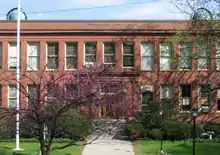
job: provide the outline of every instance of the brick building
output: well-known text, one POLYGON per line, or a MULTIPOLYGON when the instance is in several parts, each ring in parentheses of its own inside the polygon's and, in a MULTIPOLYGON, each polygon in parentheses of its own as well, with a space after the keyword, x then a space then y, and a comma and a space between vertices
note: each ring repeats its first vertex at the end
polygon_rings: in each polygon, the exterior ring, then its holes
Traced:
MULTIPOLYGON (((140 110, 143 98, 155 100, 172 99, 175 103, 180 105, 181 112, 189 112, 193 106, 201 106, 205 104, 212 107, 212 113, 205 117, 212 119, 218 115, 220 111, 220 97, 217 90, 208 93, 204 86, 209 85, 213 87, 218 84, 219 68, 220 64, 218 60, 219 55, 216 52, 217 47, 214 43, 210 48, 209 55, 204 55, 186 62, 182 62, 181 55, 184 52, 194 53, 197 49, 192 43, 192 48, 183 49, 187 43, 173 43, 167 40, 180 28, 185 28, 189 25, 189 21, 21 21, 21 71, 26 71, 30 70, 30 75, 33 70, 42 70, 47 63, 47 69, 53 69, 55 70, 64 68, 68 71, 75 71, 84 65, 88 67, 95 64, 103 64, 114 67, 119 72, 128 73, 124 76, 132 76, 135 69, 140 71, 139 74, 135 74, 139 87, 132 91, 140 93, 132 96, 129 104, 139 105, 133 110, 140 110), (88 48, 93 49, 95 57, 95 61, 91 58, 91 53, 86 52, 88 48), (169 61, 176 57, 178 61, 169 61), (210 59, 210 57, 215 58, 217 59, 210 59)), ((16 22, 10 21, 0 21, 1 61, 0 67, 3 73, 1 76, 6 76, 15 71, 16 67, 14 62, 16 58, 16 22)), ((2 106, 7 107, 13 106, 15 99, 14 97, 15 89, 14 85, 9 85, 2 83, 1 90, 2 106)))

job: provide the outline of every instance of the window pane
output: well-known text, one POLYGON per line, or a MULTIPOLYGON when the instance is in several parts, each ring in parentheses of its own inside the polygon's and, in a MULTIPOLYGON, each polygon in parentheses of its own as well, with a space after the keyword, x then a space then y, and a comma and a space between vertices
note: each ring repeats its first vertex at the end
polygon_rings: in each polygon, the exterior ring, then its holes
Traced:
POLYGON ((161 88, 160 94, 162 99, 167 98, 168 99, 172 99, 173 97, 173 89, 171 85, 162 85, 161 88))
POLYGON ((217 111, 220 111, 220 100, 217 100, 217 111))
POLYGON ((153 56, 154 52, 153 54, 153 43, 142 43, 141 51, 141 55, 144 56, 153 56))
POLYGON ((39 65, 40 65, 39 61, 39 57, 30 57, 29 60, 28 65, 28 69, 31 70, 35 70, 39 69, 39 65))
POLYGON ((77 68, 77 61, 75 57, 67 57, 66 60, 66 65, 67 69, 73 69, 77 68))
POLYGON ((210 87, 209 85, 200 85, 200 97, 204 97, 205 98, 209 97, 210 87))
POLYGON ((11 57, 16 57, 17 56, 16 52, 17 54, 17 44, 15 43, 10 43, 9 45, 9 49, 8 56, 11 57))
POLYGON ((211 46, 209 45, 197 45, 197 55, 200 56, 210 56, 211 46))
POLYGON ((11 108, 15 108, 17 104, 16 103, 16 99, 9 99, 8 107, 11 108))
POLYGON ((208 69, 209 67, 209 59, 205 58, 199 58, 198 61, 198 68, 201 69, 208 69))
POLYGON ((17 88, 16 86, 9 86, 9 98, 16 98, 16 94, 17 88))
POLYGON ((56 57, 48 57, 48 61, 47 68, 50 69, 57 69, 58 67, 58 58, 56 57))
POLYGON ((191 97, 191 86, 189 85, 182 85, 181 88, 181 97, 191 97))
POLYGON ((123 66, 132 67, 134 66, 134 57, 132 56, 123 56, 123 66))
POLYGON ((64 85, 66 86, 66 94, 65 92, 66 96, 66 97, 71 98, 75 98, 77 94, 77 89, 76 85, 72 84, 68 84, 64 85))
POLYGON ((9 57, 8 61, 8 65, 9 69, 15 69, 16 67, 16 57, 9 57))
POLYGON ((77 44, 75 43, 67 43, 66 46, 66 56, 70 55, 71 56, 72 56, 75 55, 73 56, 77 55, 77 44))
POLYGON ((93 55, 96 54, 96 43, 86 43, 85 46, 85 54, 89 54, 93 55))
POLYGON ((115 54, 115 44, 113 43, 104 43, 104 54, 115 54))
POLYGON ((39 56, 39 43, 29 43, 28 46, 28 56, 39 56))
POLYGON ((180 57, 179 64, 180 68, 183 69, 190 69, 191 68, 192 60, 193 59, 181 58, 180 57))
POLYGON ((168 69, 166 70, 171 69, 171 62, 170 58, 160 58, 160 69, 163 69, 165 70, 168 69))
POLYGON ((153 92, 147 91, 143 92, 142 93, 142 103, 145 104, 150 102, 153 101, 153 92))
POLYGON ((153 68, 154 60, 153 62, 153 57, 142 56, 141 63, 141 68, 147 70, 152 70, 153 68))
POLYGON ((104 63, 115 63, 116 62, 115 59, 115 55, 111 55, 109 56, 105 55, 104 58, 104 63))
POLYGON ((48 56, 51 55, 58 55, 58 43, 48 43, 47 46, 47 52, 48 56))
POLYGON ((85 56, 85 62, 96 62, 96 55, 92 56, 85 56))
POLYGON ((132 43, 123 43, 123 54, 134 54, 134 44, 132 43))
POLYGON ((172 56, 172 52, 171 45, 168 43, 161 43, 160 46, 160 56, 172 57, 170 56, 172 56))

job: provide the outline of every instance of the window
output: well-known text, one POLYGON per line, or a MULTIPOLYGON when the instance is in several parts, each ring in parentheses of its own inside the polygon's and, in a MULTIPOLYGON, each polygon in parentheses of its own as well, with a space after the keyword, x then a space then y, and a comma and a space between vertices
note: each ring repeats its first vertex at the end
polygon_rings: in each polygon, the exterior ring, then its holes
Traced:
POLYGON ((141 86, 141 90, 142 96, 141 95, 142 101, 142 105, 144 106, 148 104, 146 103, 152 102, 154 98, 153 93, 153 86, 151 85, 143 85, 145 86, 141 86))
POLYGON ((17 94, 16 96, 17 89, 16 85, 9 85, 8 98, 8 107, 11 108, 15 108, 16 107, 17 97, 16 99, 17 94))
POLYGON ((29 43, 28 46, 28 52, 27 50, 28 54, 28 70, 38 70, 40 66, 40 47, 39 43, 29 43))
POLYGON ((172 48, 170 43, 161 43, 160 46, 160 70, 171 70, 172 62, 172 48))
POLYGON ((190 111, 191 107, 191 85, 180 85, 180 106, 181 110, 186 111, 190 111))
POLYGON ((48 43, 47 46, 47 69, 58 69, 59 63, 59 48, 58 43, 48 43))
POLYGON ((28 85, 28 107, 29 109, 33 109, 34 107, 34 105, 38 105, 38 98, 39 100, 38 96, 38 92, 39 90, 38 85, 28 85))
POLYGON ((220 111, 220 89, 217 89, 217 111, 220 111))
POLYGON ((110 83, 112 84, 105 84, 101 86, 101 94, 104 95, 108 95, 117 94, 120 90, 119 86, 120 87, 118 84, 110 83))
POLYGON ((134 67, 134 43, 123 43, 123 67, 134 67))
POLYGON ((88 43, 85 43, 85 66, 87 67, 91 67, 95 65, 96 59, 97 47, 96 43, 91 43, 92 42, 88 43))
POLYGON ((104 65, 107 66, 105 65, 112 67, 114 67, 116 62, 115 48, 115 44, 113 43, 104 43, 104 65))
POLYGON ((209 69, 210 65, 210 52, 211 50, 210 45, 208 45, 204 46, 200 45, 198 46, 197 47, 198 63, 198 64, 197 68, 200 69, 209 69))
POLYGON ((66 43, 66 69, 76 69, 77 67, 77 43, 66 43))
POLYGON ((59 95, 60 91, 59 93, 60 88, 59 90, 59 85, 57 84, 48 84, 47 89, 47 98, 48 100, 53 99, 54 99, 59 96, 59 95))
POLYGON ((202 98, 208 98, 211 90, 210 85, 204 84, 202 85, 200 85, 199 88, 199 97, 202 98))
POLYGON ((181 44, 180 47, 180 51, 179 55, 180 53, 179 62, 179 68, 182 69, 191 69, 192 65, 192 55, 191 57, 192 50, 192 46, 189 44, 181 44))
POLYGON ((8 68, 11 69, 16 69, 16 65, 17 53, 17 44, 15 43, 11 43, 9 44, 8 59, 8 68))
POLYGON ((0 42, 0 69, 2 69, 2 44, 0 42))
POLYGON ((141 69, 144 70, 153 70, 154 60, 154 54, 153 43, 142 43, 141 50, 141 69))
POLYGON ((77 89, 76 85, 72 84, 66 84, 65 86, 66 90, 65 88, 65 93, 66 97, 71 99, 72 98, 73 99, 77 97, 77 89))
POLYGON ((172 99, 173 97, 173 89, 172 85, 166 84, 162 85, 161 84, 160 93, 160 98, 163 99, 172 99))
POLYGON ((219 72, 220 68, 220 47, 218 43, 216 46, 216 70, 218 70, 219 72))

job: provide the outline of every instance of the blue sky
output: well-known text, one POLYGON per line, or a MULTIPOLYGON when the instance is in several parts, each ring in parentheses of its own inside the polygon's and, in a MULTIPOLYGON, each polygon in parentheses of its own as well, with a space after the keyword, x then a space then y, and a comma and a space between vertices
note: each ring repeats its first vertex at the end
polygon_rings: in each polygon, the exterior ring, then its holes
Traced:
MULTIPOLYGON (((187 19, 183 14, 179 13, 179 10, 168 0, 21 0, 21 6, 27 14, 28 18, 33 20, 38 19, 38 20, 45 19, 69 19, 73 20, 86 19, 137 19, 155 20, 159 19, 163 20, 170 19, 187 19), (93 9, 87 10, 77 10, 61 12, 51 13, 43 13, 44 11, 53 10, 73 9, 89 7, 93 7, 111 5, 118 5, 121 4, 128 4, 121 6, 117 7, 93 9), (138 2, 145 2, 141 4, 135 4, 131 5, 131 3, 135 3, 138 2), (40 12, 33 14, 30 12, 40 12)), ((0 19, 5 19, 5 14, 12 8, 17 7, 17 0, 1 0, 0 3, 1 8, 0 13, 0 19)))

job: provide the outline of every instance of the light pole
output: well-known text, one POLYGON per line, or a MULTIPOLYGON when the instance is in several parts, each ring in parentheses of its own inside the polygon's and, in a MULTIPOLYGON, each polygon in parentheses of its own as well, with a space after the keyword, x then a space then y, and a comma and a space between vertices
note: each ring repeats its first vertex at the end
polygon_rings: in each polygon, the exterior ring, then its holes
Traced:
POLYGON ((163 154, 164 154, 163 147, 163 112, 161 108, 160 115, 160 124, 161 122, 160 126, 161 130, 161 134, 160 139, 161 137, 160 149, 160 153, 163 154))
POLYGON ((18 0, 18 7, 10 10, 7 15, 7 20, 12 20, 17 21, 17 36, 16 40, 17 46, 17 50, 16 55, 17 53, 16 62, 16 85, 17 89, 16 96, 16 147, 12 150, 16 151, 23 150, 20 147, 20 142, 19 138, 20 138, 19 134, 20 128, 19 129, 20 122, 20 118, 19 114, 20 110, 20 102, 19 104, 20 98, 20 83, 19 85, 20 79, 20 20, 28 20, 27 19, 27 17, 23 10, 21 10, 20 4, 20 0, 18 0), (22 16, 22 19, 21 18, 22 16))
POLYGON ((192 152, 193 150, 193 155, 195 155, 195 145, 196 141, 195 143, 196 135, 195 130, 196 122, 196 118, 198 114, 198 111, 195 109, 192 110, 193 124, 193 148, 192 152))

